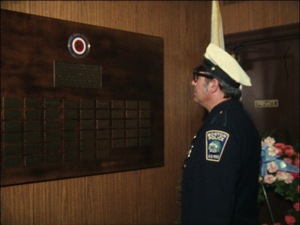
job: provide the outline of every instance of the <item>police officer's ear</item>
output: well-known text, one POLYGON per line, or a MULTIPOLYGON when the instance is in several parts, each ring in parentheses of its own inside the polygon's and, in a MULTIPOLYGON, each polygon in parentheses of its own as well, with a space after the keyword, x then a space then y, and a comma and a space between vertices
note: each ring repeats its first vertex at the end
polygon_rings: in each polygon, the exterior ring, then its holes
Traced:
POLYGON ((209 84, 210 89, 211 93, 215 93, 216 92, 220 89, 219 86, 219 81, 216 79, 212 79, 209 84))

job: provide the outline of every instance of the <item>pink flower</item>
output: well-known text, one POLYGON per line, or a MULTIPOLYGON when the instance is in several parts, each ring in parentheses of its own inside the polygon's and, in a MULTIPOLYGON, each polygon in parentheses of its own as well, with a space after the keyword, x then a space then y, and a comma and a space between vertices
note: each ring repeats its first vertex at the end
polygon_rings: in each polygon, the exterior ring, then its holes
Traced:
POLYGON ((277 150, 279 152, 277 153, 279 156, 283 155, 285 147, 285 144, 283 143, 275 143, 274 146, 277 150))
POLYGON ((283 171, 278 171, 276 174, 276 178, 280 181, 284 181, 286 179, 286 175, 287 173, 283 171))
POLYGON ((271 184, 275 182, 276 181, 276 177, 272 175, 266 175, 264 178, 264 182, 268 184, 271 184))
POLYGON ((294 178, 290 173, 282 171, 278 171, 276 174, 276 178, 280 181, 283 181, 288 184, 291 183, 293 183, 291 182, 295 179, 294 178))
POLYGON ((293 182, 294 178, 292 175, 293 174, 287 173, 287 176, 285 180, 283 181, 287 184, 289 184, 293 182))
POLYGON ((285 222, 289 225, 294 225, 296 221, 295 217, 294 217, 290 215, 286 215, 285 218, 285 222))
POLYGON ((280 142, 276 143, 275 142, 274 146, 279 149, 283 149, 281 150, 285 149, 285 146, 287 146, 283 143, 278 143, 280 142))
POLYGON ((293 206, 296 211, 299 212, 300 208, 300 203, 298 202, 293 205, 293 206))
POLYGON ((267 170, 271 173, 275 173, 278 169, 278 168, 275 162, 271 162, 267 164, 267 170))

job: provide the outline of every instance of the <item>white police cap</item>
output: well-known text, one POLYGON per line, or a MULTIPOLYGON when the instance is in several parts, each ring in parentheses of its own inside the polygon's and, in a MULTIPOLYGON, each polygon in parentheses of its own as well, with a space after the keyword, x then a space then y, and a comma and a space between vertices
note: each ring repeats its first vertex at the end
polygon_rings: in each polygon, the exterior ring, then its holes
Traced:
POLYGON ((216 45, 212 43, 211 42, 208 46, 204 55, 205 59, 204 60, 203 66, 205 66, 206 70, 211 73, 214 77, 219 77, 229 84, 235 87, 239 86, 240 84, 246 86, 251 86, 251 81, 249 77, 236 60, 229 54, 224 50, 216 45))

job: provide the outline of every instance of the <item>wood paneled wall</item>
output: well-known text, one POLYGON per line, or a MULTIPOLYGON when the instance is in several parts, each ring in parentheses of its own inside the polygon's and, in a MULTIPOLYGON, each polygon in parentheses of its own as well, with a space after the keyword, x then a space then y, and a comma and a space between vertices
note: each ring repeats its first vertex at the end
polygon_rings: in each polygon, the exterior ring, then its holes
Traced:
POLYGON ((221 9, 223 21, 223 25, 224 33, 228 34, 258 30, 266 28, 281 26, 291 24, 299 23, 299 1, 287 1, 289 0, 276 1, 227 1, 230 3, 225 3, 221 4, 221 9))
MULTIPOLYGON (((1 8, 11 10, 117 29, 164 37, 164 93, 165 107, 165 166, 157 168, 54 181, 7 187, 1 188, 1 225, 27 225, 32 224, 41 225, 45 224, 52 225, 85 225, 116 224, 120 225, 135 224, 171 225, 179 218, 179 207, 177 203, 177 193, 178 180, 181 176, 181 166, 193 134, 201 123, 201 118, 204 112, 201 108, 193 103, 190 87, 190 80, 191 69, 199 64, 210 36, 210 1, 204 1, 5 1, 1 1, 1 8)), ((299 23, 299 2, 285 1, 272 1, 264 3, 248 1, 242 2, 226 4, 221 6, 225 33, 234 33, 293 23, 299 23)))
POLYGON ((189 89, 190 85, 191 69, 199 63, 204 50, 209 40, 209 34, 203 35, 203 30, 209 30, 210 2, 157 2, 139 1, 135 2, 121 1, 116 2, 112 1, 66 1, 62 2, 58 1, 25 1, 23 2, 1 2, 1 8, 22 12, 101 26, 163 37, 164 41, 164 50, 165 136, 165 166, 157 168, 62 180, 7 187, 1 188, 1 212, 3 225, 27 225, 32 224, 41 225, 45 224, 54 225, 64 224, 69 225, 124 224, 173 224, 179 217, 179 207, 177 203, 177 188, 181 173, 181 166, 191 138, 190 117, 192 101, 189 89))

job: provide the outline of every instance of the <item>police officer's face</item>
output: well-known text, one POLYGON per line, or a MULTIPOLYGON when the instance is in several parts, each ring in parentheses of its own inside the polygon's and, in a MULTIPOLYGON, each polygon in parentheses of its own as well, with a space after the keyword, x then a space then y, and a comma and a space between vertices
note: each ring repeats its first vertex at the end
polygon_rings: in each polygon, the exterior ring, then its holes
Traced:
POLYGON ((194 101, 202 105, 205 105, 205 101, 207 100, 208 94, 208 90, 209 80, 206 78, 201 76, 200 75, 196 81, 194 79, 191 83, 191 84, 193 88, 193 93, 194 101))

